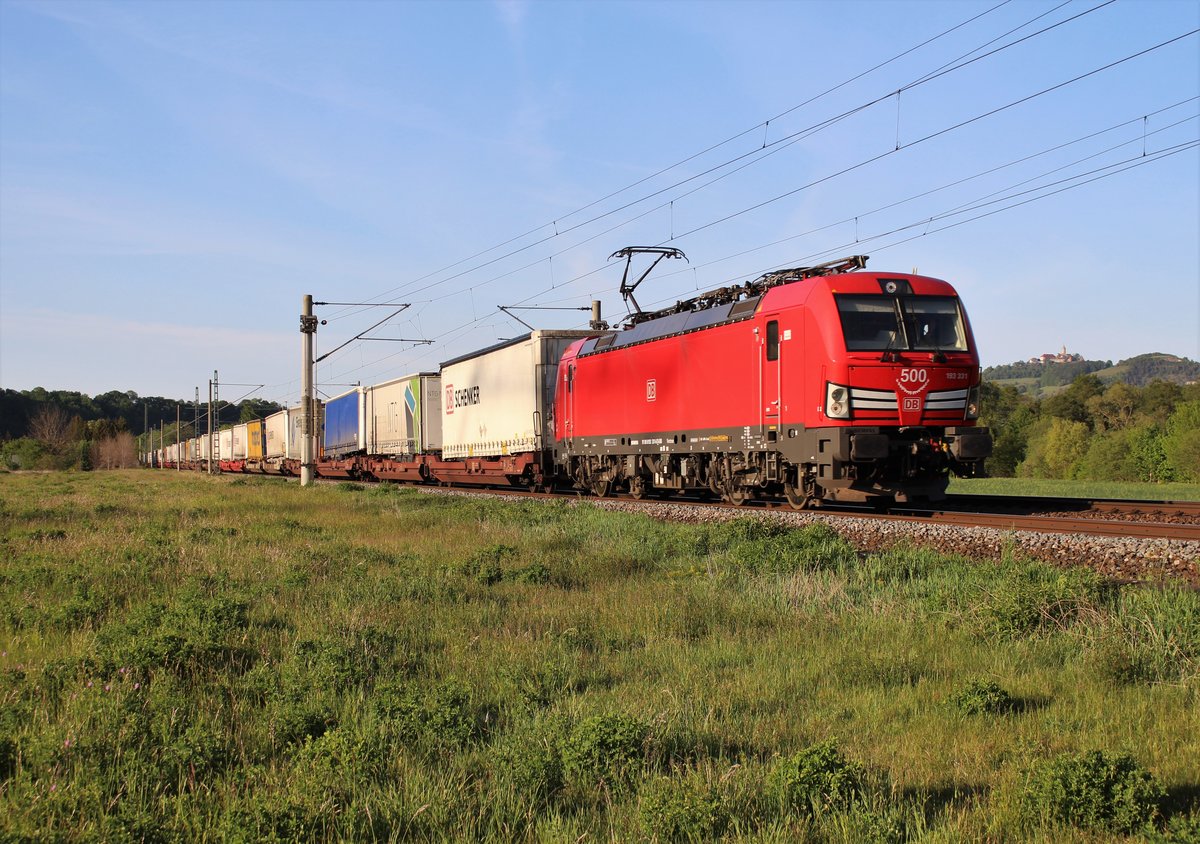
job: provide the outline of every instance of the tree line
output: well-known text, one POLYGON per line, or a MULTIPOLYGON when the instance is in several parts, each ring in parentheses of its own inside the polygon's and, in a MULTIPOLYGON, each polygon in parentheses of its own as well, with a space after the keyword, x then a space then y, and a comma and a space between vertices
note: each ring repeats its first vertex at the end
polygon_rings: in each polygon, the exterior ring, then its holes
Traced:
POLYGON ((982 423, 991 427, 995 441, 994 453, 985 466, 991 476, 1144 482, 1200 482, 1200 384, 1183 385, 1156 379, 1141 387, 1119 382, 1106 386, 1097 376, 1087 373, 1075 378, 1070 385, 1043 399, 1034 399, 1012 386, 983 381, 981 392, 982 423))
MULTIPOLYGON (((0 466, 10 469, 67 469, 118 468, 137 465, 138 447, 148 448, 147 421, 155 442, 175 443, 177 435, 184 439, 197 435, 193 402, 157 397, 141 397, 134 391, 112 391, 92 397, 74 391, 49 391, 39 387, 26 391, 0 390, 0 466), (177 411, 182 421, 176 432, 177 411)), ((235 404, 223 403, 216 411, 217 428, 264 417, 283 408, 277 403, 258 399, 245 399, 235 404)), ((207 431, 207 404, 201 406, 200 433, 207 431)))

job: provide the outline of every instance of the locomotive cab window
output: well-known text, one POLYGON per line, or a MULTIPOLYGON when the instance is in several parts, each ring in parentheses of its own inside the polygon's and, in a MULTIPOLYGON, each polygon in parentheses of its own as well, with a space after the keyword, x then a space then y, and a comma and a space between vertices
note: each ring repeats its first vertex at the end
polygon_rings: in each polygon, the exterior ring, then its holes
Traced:
POLYGON ((766 359, 773 362, 779 358, 779 336, 778 321, 773 320, 767 322, 766 331, 766 359))
POLYGON ((966 336, 958 301, 955 297, 933 296, 892 296, 872 294, 836 295, 847 351, 967 351, 966 336))

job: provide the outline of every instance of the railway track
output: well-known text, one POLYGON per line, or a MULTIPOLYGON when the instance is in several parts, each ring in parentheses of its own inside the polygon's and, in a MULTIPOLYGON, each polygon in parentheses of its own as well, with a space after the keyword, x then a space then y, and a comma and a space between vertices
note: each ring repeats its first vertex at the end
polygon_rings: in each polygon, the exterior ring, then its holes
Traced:
POLYGON ((888 515, 898 518, 931 519, 943 524, 1100 536, 1167 539, 1200 542, 1200 502, 1156 502, 998 496, 953 496, 934 506, 896 507, 888 515))

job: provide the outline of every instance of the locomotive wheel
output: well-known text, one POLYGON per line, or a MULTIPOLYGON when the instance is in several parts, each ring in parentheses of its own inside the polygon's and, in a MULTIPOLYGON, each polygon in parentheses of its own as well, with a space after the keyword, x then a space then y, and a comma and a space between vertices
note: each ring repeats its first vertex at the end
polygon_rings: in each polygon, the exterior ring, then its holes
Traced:
POLYGON ((591 482, 590 488, 593 494, 601 498, 607 497, 611 491, 611 482, 608 480, 595 480, 591 482))
POLYGON ((812 506, 813 500, 813 495, 804 493, 790 484, 786 484, 784 488, 784 494, 790 506, 794 509, 799 510, 803 510, 812 506))

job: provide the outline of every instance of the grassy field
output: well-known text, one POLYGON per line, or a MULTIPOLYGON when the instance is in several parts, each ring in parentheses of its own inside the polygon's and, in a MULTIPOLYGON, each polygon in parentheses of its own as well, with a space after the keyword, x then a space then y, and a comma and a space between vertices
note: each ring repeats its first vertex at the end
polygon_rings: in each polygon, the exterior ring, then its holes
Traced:
POLYGON ((1164 483, 1160 484, 1016 478, 995 478, 965 479, 953 478, 948 491, 953 494, 970 494, 1084 498, 1094 499, 1200 501, 1200 485, 1180 483, 1164 483))
POLYGON ((345 484, 303 490, 291 483, 130 471, 82 474, 0 475, 0 840, 195 841, 328 840, 729 841, 1195 841, 1200 834, 1200 595, 1173 587, 1128 588, 1018 560, 982 564, 911 549, 863 557, 821 525, 794 532, 750 519, 716 526, 667 524, 583 505, 512 503, 345 484))

